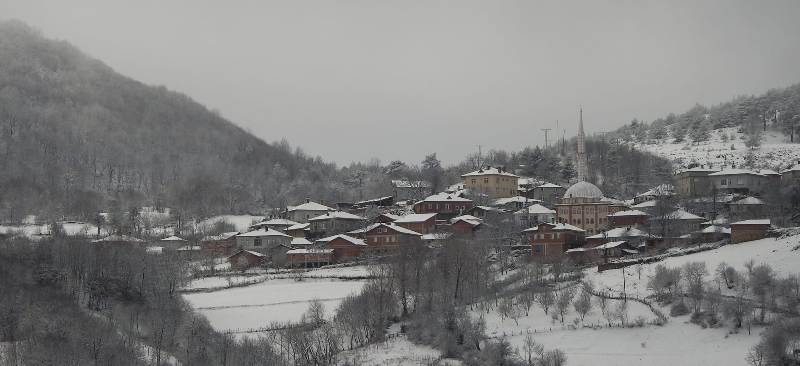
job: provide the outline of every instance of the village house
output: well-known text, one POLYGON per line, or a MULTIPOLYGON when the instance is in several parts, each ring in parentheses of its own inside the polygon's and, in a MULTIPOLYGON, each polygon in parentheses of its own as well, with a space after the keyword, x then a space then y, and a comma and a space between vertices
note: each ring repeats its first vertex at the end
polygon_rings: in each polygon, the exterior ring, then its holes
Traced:
POLYGON ((263 254, 258 252, 242 249, 240 249, 234 253, 227 258, 227 262, 230 263, 232 269, 239 270, 244 270, 255 267, 262 266, 267 256, 263 254))
POLYGON ((766 237, 771 225, 770 219, 753 219, 751 220, 747 220, 735 222, 730 224, 731 236, 731 243, 737 243, 762 239, 766 237))
POLYGON ((662 184, 643 193, 639 194, 634 197, 634 204, 644 203, 643 202, 655 200, 662 199, 669 197, 674 196, 675 188, 670 184, 662 184))
POLYGON ((530 228, 522 232, 528 236, 531 247, 531 255, 534 257, 552 257, 562 255, 566 250, 583 246, 585 241, 585 230, 569 224, 561 223, 556 224, 552 223, 539 223, 536 227, 530 228))
POLYGON ((464 180, 464 187, 468 190, 477 194, 482 194, 486 195, 490 198, 494 199, 506 197, 511 197, 517 195, 518 185, 518 176, 507 171, 502 167, 494 167, 488 166, 461 176, 464 180))
POLYGON ((781 176, 782 184, 785 186, 792 184, 800 185, 800 161, 798 161, 796 165, 792 166, 792 167, 781 172, 781 176))
POLYGON ((766 214, 765 205, 764 201, 755 197, 749 196, 748 197, 728 203, 730 217, 736 220, 741 220, 752 219, 762 217, 766 214))
POLYGON ((92 241, 92 243, 99 245, 111 247, 112 246, 129 246, 133 247, 138 246, 144 247, 147 242, 141 239, 126 235, 118 235, 114 234, 116 235, 111 235, 98 239, 92 241))
POLYGON ((591 247, 595 247, 609 242, 624 241, 632 248, 639 248, 639 247, 647 244, 649 240, 653 239, 648 233, 636 228, 630 227, 623 227, 619 228, 616 228, 590 236, 586 237, 587 246, 591 247))
POLYGON ((227 255, 231 254, 236 245, 237 240, 236 237, 241 232, 226 232, 218 235, 208 236, 203 237, 200 241, 200 245, 203 251, 218 255, 227 255))
POLYGON ((315 242, 317 247, 322 247, 333 250, 333 261, 337 262, 356 259, 361 256, 365 249, 367 249, 367 245, 363 240, 347 235, 339 234, 320 239, 315 242))
POLYGON ((315 268, 321 266, 330 264, 334 262, 334 249, 310 248, 300 248, 298 249, 293 249, 286 252, 286 261, 288 266, 293 267, 315 268))
POLYGON ((260 229, 237 235, 236 238, 237 248, 255 251, 263 253, 267 253, 267 251, 271 251, 276 247, 281 247, 290 248, 291 241, 292 237, 284 233, 271 229, 260 229))
POLYGON ((271 229, 283 232, 288 228, 300 224, 294 221, 282 218, 273 218, 252 224, 250 227, 251 230, 264 229, 271 229))
POLYGON ((416 203, 413 207, 414 212, 418 214, 425 214, 436 213, 438 219, 445 220, 461 215, 469 210, 473 207, 473 201, 466 198, 456 196, 451 194, 442 193, 427 197, 423 200, 416 203))
POLYGON ((394 224, 421 234, 427 234, 435 231, 436 227, 437 213, 422 213, 420 214, 409 214, 401 217, 394 221, 394 224))
POLYGON ((391 180, 392 187, 392 191, 395 202, 405 200, 418 200, 428 196, 431 192, 431 186, 428 182, 420 180, 415 181, 403 180, 391 180))
POLYGON ((393 196, 386 196, 382 197, 354 202, 350 210, 363 210, 370 207, 378 207, 380 208, 393 206, 395 201, 393 196))
POLYGON ((365 232, 365 240, 371 253, 381 253, 394 252, 398 250, 400 246, 409 244, 420 241, 422 234, 401 226, 381 223, 377 223, 368 228, 365 232))
POLYGON ((284 232, 288 235, 295 237, 300 237, 304 238, 307 237, 310 230, 310 223, 303 223, 301 224, 297 224, 286 228, 284 232))
POLYGON ((540 180, 535 178, 523 177, 519 177, 517 180, 517 195, 523 196, 534 200, 534 188, 546 182, 540 180))
POLYGON ((306 199, 306 202, 300 205, 287 208, 286 218, 299 223, 307 223, 310 218, 316 217, 331 211, 336 211, 332 208, 306 199))
POLYGON ((750 194, 757 195, 763 192, 768 186, 768 178, 764 175, 750 170, 742 169, 732 169, 734 168, 708 174, 712 181, 713 188, 722 193, 750 194))
POLYGON ((529 198, 522 196, 514 196, 510 197, 499 198, 492 201, 492 206, 495 207, 511 211, 515 211, 529 206, 535 204, 540 204, 541 201, 529 198))
POLYGON ((314 245, 313 244, 312 242, 307 239, 303 237, 293 237, 290 243, 291 248, 295 249, 304 248, 309 248, 314 245))
POLYGON ((450 230, 455 236, 460 237, 474 237, 475 233, 480 229, 483 224, 482 220, 476 217, 469 215, 463 215, 454 218, 450 220, 450 230))
POLYGON ((703 228, 695 234, 697 241, 706 243, 715 242, 726 238, 730 238, 732 229, 717 225, 710 225, 703 228))
POLYGON ((530 227, 542 223, 554 223, 556 220, 556 211, 539 204, 535 204, 514 212, 514 218, 517 225, 525 227, 530 227))
POLYGON ((469 210, 464 213, 480 218, 485 218, 490 215, 494 215, 497 216, 502 215, 507 213, 507 211, 503 209, 489 206, 475 206, 469 210))
POLYGON ((711 194, 713 185, 712 183, 712 179, 709 175, 718 171, 719 170, 703 167, 705 166, 697 166, 677 173, 674 178, 675 192, 682 197, 703 197, 711 194))
POLYGON ((639 210, 626 210, 620 211, 608 215, 609 228, 628 227, 637 227, 637 228, 646 226, 648 222, 649 214, 639 210))
POLYGON ((159 245, 167 249, 171 250, 175 250, 186 245, 189 242, 184 239, 174 235, 159 240, 159 245))
POLYGON ((343 233, 365 226, 365 218, 357 215, 342 211, 331 211, 316 217, 308 219, 310 226, 309 236, 315 238, 343 233))
POLYGON ((585 181, 581 181, 572 185, 565 193, 560 204, 556 204, 556 209, 559 222, 569 224, 580 228, 586 231, 589 235, 601 232, 608 227, 608 215, 624 210, 625 206, 603 199, 602 191, 598 187, 591 183, 585 181))
POLYGON ((563 196, 566 190, 565 188, 559 185, 551 183, 544 183, 546 184, 539 185, 533 188, 533 198, 551 206, 559 202, 559 201, 563 196))

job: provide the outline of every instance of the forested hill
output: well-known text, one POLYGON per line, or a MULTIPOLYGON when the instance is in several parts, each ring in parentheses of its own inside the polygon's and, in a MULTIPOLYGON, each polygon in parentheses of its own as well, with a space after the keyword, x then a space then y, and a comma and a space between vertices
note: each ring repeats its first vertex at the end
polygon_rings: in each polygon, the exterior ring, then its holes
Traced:
POLYGON ((0 23, 0 206, 2 220, 12 220, 26 213, 91 213, 110 204, 161 204, 185 209, 199 215, 215 211, 240 212, 278 206, 313 193, 315 197, 335 197, 337 193, 327 181, 336 171, 336 167, 293 150, 284 142, 269 145, 182 94, 159 87, 146 85, 119 74, 103 63, 89 57, 67 42, 46 39, 37 31, 17 20, 0 23))
POLYGON ((800 132, 800 83, 781 89, 773 89, 759 96, 740 96, 728 102, 709 107, 698 105, 679 115, 671 114, 648 123, 636 119, 610 134, 627 141, 642 142, 658 141, 668 137, 674 138, 676 142, 691 141, 696 142, 709 140, 709 131, 732 127, 739 127, 745 132, 751 131, 757 132, 763 128, 765 121, 768 128, 786 135, 786 141, 790 140, 793 131, 794 142, 798 142, 798 132, 800 132))

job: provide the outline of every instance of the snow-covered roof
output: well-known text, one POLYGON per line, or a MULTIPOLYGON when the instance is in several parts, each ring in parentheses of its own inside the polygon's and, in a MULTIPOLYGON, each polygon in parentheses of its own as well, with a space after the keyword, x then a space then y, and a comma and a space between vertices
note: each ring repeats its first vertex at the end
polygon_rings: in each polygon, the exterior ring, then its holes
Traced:
POLYGON ((705 220, 704 218, 694 214, 688 212, 682 209, 679 209, 670 214, 671 218, 679 220, 705 220))
POLYGON ((268 226, 272 225, 277 226, 290 226, 297 225, 298 223, 294 221, 288 219, 280 218, 273 218, 273 219, 262 221, 252 225, 253 226, 268 226))
POLYGON ((636 237, 646 237, 650 235, 645 232, 636 228, 627 228, 621 227, 619 228, 615 228, 608 231, 587 237, 587 239, 596 239, 613 238, 636 237))
POLYGON ((796 171, 800 172, 800 164, 796 164, 790 168, 783 171, 780 173, 785 174, 790 172, 794 172, 796 171))
POLYGON ((584 181, 579 181, 568 188, 565 193, 563 197, 566 198, 592 198, 599 199, 603 198, 603 194, 601 190, 595 185, 591 183, 584 181))
POLYGON ((480 222, 483 220, 479 218, 471 215, 460 215, 462 216, 458 216, 451 219, 450 220, 451 223, 454 223, 459 220, 466 220, 480 222))
POLYGON ((615 217, 636 216, 650 216, 647 213, 639 210, 627 210, 623 211, 619 211, 607 216, 615 217))
POLYGON ((160 254, 164 252, 163 251, 164 248, 160 246, 149 246, 145 248, 146 253, 156 254, 160 254))
POLYGON ((466 198, 460 197, 453 194, 442 193, 438 193, 427 197, 419 202, 473 202, 466 198))
POLYGON ((435 240, 445 240, 454 234, 451 233, 441 232, 437 233, 431 233, 422 235, 420 239, 428 241, 435 240))
POLYGON ((237 235, 239 237, 265 237, 270 236, 291 237, 284 233, 277 231, 273 229, 262 229, 255 230, 237 235))
POLYGON ((184 246, 177 248, 176 251, 200 251, 202 248, 199 246, 184 246))
POLYGON ((236 236, 240 234, 239 232, 226 232, 221 234, 212 236, 207 236, 201 239, 201 241, 205 242, 206 241, 218 241, 230 239, 232 237, 236 236))
POLYGON ((525 208, 524 208, 515 212, 517 214, 523 214, 521 215, 530 214, 556 214, 556 211, 546 207, 540 204, 535 204, 525 208))
POLYGON ((436 216, 436 213, 427 213, 425 214, 409 214, 401 217, 394 221, 396 223, 415 223, 424 222, 436 216))
POLYGON ((742 199, 734 202, 729 203, 729 204, 734 205, 763 205, 764 203, 763 201, 755 197, 749 196, 747 197, 742 199))
POLYGON ((613 241, 591 248, 597 250, 610 249, 615 248, 628 242, 625 241, 613 241))
POLYGON ((313 243, 305 238, 299 237, 297 237, 292 239, 291 244, 292 246, 303 245, 312 245, 313 243))
POLYGON ((711 225, 699 231, 702 233, 724 233, 729 234, 731 233, 730 228, 726 228, 721 226, 715 225, 711 225))
POLYGON ((750 220, 747 220, 735 222, 730 224, 731 225, 770 225, 771 223, 770 219, 754 219, 750 220))
POLYGON ((538 203, 543 202, 540 200, 532 199, 522 196, 514 196, 512 197, 497 198, 493 201, 493 205, 498 206, 502 206, 511 203, 521 203, 525 204, 530 203, 538 203))
POLYGON ((170 241, 185 242, 186 240, 174 235, 162 239, 159 241, 170 241))
POLYGON ((770 175, 775 176, 775 175, 780 176, 781 174, 773 170, 769 169, 762 169, 757 172, 763 175, 770 176, 770 175))
POLYGON ((497 212, 504 212, 504 210, 499 208, 490 206, 486 206, 480 205, 481 206, 476 206, 473 208, 481 209, 486 211, 497 212))
POLYGON ((461 175, 464 177, 477 176, 492 175, 498 175, 510 177, 518 178, 518 176, 498 167, 486 167, 475 171, 461 175))
POLYGON ((730 169, 725 169, 721 171, 715 172, 708 175, 711 176, 716 176, 737 175, 749 175, 764 176, 764 175, 751 170, 744 169, 728 168, 730 169))
POLYGON ((719 171, 718 169, 708 168, 701 166, 691 168, 682 170, 678 173, 689 172, 715 172, 719 171))
POLYGON ((324 243, 329 243, 329 242, 338 238, 342 239, 351 243, 355 245, 365 246, 367 245, 363 240, 349 236, 349 235, 342 234, 338 234, 336 235, 335 235, 319 239, 315 242, 324 243))
POLYGON ((286 209, 290 212, 295 211, 336 211, 333 208, 311 201, 304 203, 297 206, 293 206, 286 209))
POLYGON ((111 235, 106 237, 92 241, 93 243, 112 242, 145 242, 144 240, 133 237, 126 235, 111 235))
POLYGON ((724 225, 729 223, 728 219, 724 218, 717 218, 717 219, 706 221, 700 224, 703 225, 724 225))
POLYGON ((365 231, 369 231, 382 226, 398 232, 403 234, 419 236, 423 235, 415 231, 402 227, 398 225, 379 223, 380 224, 375 224, 370 227, 365 231))
POLYGON ((295 230, 304 230, 308 228, 309 228, 310 224, 308 223, 302 223, 294 225, 293 225, 285 229, 286 231, 295 230))
POLYGON ((674 186, 670 184, 661 184, 643 193, 636 196, 636 197, 659 196, 669 196, 674 195, 674 186))
POLYGON ((647 201, 631 206, 633 208, 644 208, 655 207, 657 204, 657 200, 649 200, 651 201, 647 201))
POLYGON ((431 186, 429 182, 420 180, 416 181, 402 180, 392 180, 392 186, 399 188, 426 188, 431 186))
POLYGON ((580 247, 578 248, 574 248, 566 250, 565 253, 575 253, 584 252, 594 249, 592 248, 586 248, 580 247))
MULTIPOLYGON (((575 226, 565 223, 552 224, 550 223, 543 223, 550 226, 552 231, 567 231, 584 232, 585 230, 575 226)), ((531 232, 538 231, 538 226, 523 230, 523 232, 531 232)))
MULTIPOLYGON (((482 221, 480 220, 471 219, 463 217, 457 217, 452 219, 451 220, 451 224, 455 224, 458 222, 464 222, 474 227, 477 226, 481 225, 482 221)), ((468 216, 470 215, 465 215, 468 216)))
POLYGON ((364 220, 365 218, 357 215, 342 211, 333 211, 308 219, 308 221, 315 221, 332 219, 355 220, 364 220))
POLYGON ((535 188, 563 188, 562 186, 551 183, 546 183, 541 185, 540 185, 535 188))
POLYGON ((328 249, 312 248, 304 249, 292 249, 287 251, 286 254, 330 254, 334 252, 334 249, 328 249))
POLYGON ((232 257, 241 253, 246 253, 254 256, 261 257, 265 257, 266 255, 255 251, 240 249, 228 257, 228 258, 232 257))

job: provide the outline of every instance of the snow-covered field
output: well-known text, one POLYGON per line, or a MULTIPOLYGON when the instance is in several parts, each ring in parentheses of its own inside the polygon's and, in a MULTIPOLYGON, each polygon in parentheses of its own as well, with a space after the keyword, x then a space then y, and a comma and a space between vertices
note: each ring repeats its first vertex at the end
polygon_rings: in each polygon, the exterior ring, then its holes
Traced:
MULTIPOLYGON (((291 279, 271 279, 255 285, 209 292, 184 294, 184 298, 191 303, 194 308, 207 317, 214 328, 222 331, 261 328, 266 327, 275 322, 295 322, 300 320, 302 315, 307 309, 309 302, 314 299, 320 299, 325 306, 327 316, 331 316, 341 300, 348 295, 358 292, 366 281, 309 278, 302 281, 291 279)), ((211 284, 212 279, 205 279, 204 285, 211 284)))
MULTIPOLYGON (((433 348, 427 346, 415 344, 409 341, 403 336, 399 336, 383 343, 375 344, 342 353, 339 358, 340 360, 339 364, 375 365, 396 366, 406 366, 429 365, 433 364, 440 356, 440 352, 433 348)), ((453 360, 442 360, 434 364, 441 365, 459 365, 460 362, 453 360)))
MULTIPOLYGON (((712 164, 716 169, 724 165, 730 166, 734 164, 738 167, 745 163, 745 157, 749 151, 741 138, 744 134, 738 133, 736 127, 711 131, 711 137, 708 141, 696 143, 690 142, 674 143, 672 138, 665 139, 666 143, 655 143, 651 144, 637 143, 633 145, 637 149, 647 151, 671 160, 677 169, 683 168, 693 163, 702 164, 712 164), (722 133, 729 137, 725 142, 721 137, 722 133)), ((785 169, 800 161, 800 143, 788 143, 788 137, 778 132, 768 131, 763 136, 761 147, 754 151, 757 168, 778 170, 785 169)))
MULTIPOLYGON (((520 318, 518 326, 512 319, 501 320, 495 311, 485 315, 488 336, 507 339, 513 346, 522 348, 526 335, 530 331, 536 341, 547 349, 558 348, 566 353, 569 365, 746 365, 745 356, 750 347, 758 342, 762 328, 754 327, 751 335, 745 330, 733 335, 729 326, 704 329, 697 325, 689 323, 689 316, 671 317, 665 326, 648 325, 632 328, 610 327, 572 329, 552 320, 535 304, 529 316, 520 318)), ((678 267, 688 262, 705 261, 709 274, 705 280, 713 281, 714 269, 723 262, 745 271, 745 263, 752 259, 756 264, 765 263, 771 265, 776 272, 783 276, 800 272, 800 249, 794 250, 800 243, 800 235, 777 240, 767 239, 737 244, 730 244, 717 249, 684 256, 668 258, 660 262, 641 266, 641 281, 637 265, 625 268, 625 283, 628 294, 643 297, 649 294, 646 284, 656 265, 662 264, 668 267, 678 267)), ((623 284, 622 270, 610 270, 598 274, 595 269, 586 270, 586 278, 594 283, 597 289, 609 289, 616 293, 622 292, 623 284)), ((645 305, 628 300, 628 320, 632 321, 639 315, 649 320, 654 319, 654 315, 645 305)), ((596 325, 605 323, 596 304, 591 313, 587 315, 584 324, 596 325)), ((566 325, 578 316, 572 307, 565 319, 566 325)), ((620 301, 612 301, 611 308, 617 307, 620 301)), ((668 314, 668 308, 660 308, 663 313, 668 314)))
POLYGON ((197 225, 197 231, 205 231, 211 228, 215 224, 222 221, 228 222, 234 226, 236 231, 242 232, 246 232, 251 224, 264 220, 266 216, 240 215, 219 215, 200 221, 197 225))

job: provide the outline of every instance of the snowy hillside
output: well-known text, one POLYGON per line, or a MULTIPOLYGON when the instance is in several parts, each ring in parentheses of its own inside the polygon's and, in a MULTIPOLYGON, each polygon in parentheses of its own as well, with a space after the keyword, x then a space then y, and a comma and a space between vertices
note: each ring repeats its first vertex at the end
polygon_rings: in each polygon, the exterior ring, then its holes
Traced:
MULTIPOLYGON (((711 131, 709 140, 700 142, 684 141, 677 144, 671 136, 661 141, 638 143, 632 143, 635 148, 652 153, 672 161, 676 169, 684 168, 692 164, 712 164, 714 168, 726 165, 744 166, 747 160, 747 156, 750 151, 745 145, 744 135, 735 126, 711 131)), ((760 147, 753 151, 754 169, 770 169, 778 171, 785 169, 796 163, 800 160, 800 143, 789 143, 789 137, 770 129, 763 136, 760 147)))

